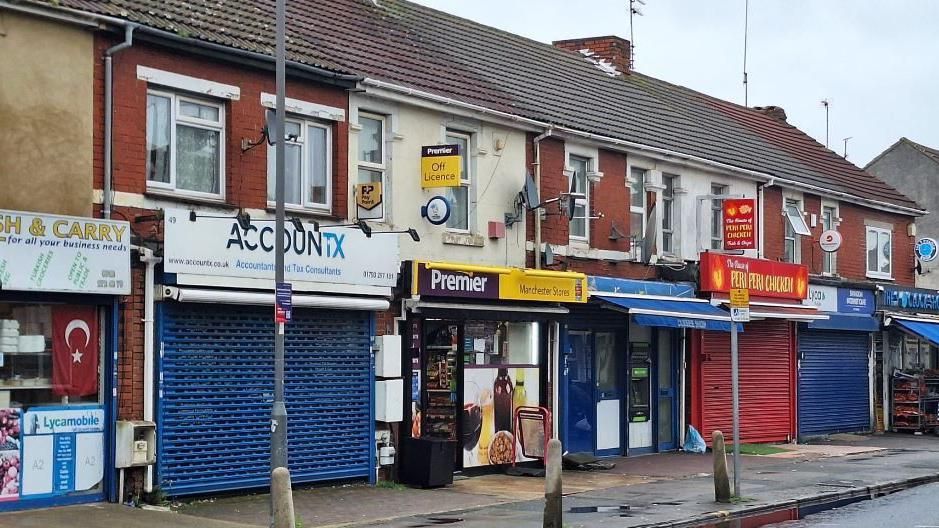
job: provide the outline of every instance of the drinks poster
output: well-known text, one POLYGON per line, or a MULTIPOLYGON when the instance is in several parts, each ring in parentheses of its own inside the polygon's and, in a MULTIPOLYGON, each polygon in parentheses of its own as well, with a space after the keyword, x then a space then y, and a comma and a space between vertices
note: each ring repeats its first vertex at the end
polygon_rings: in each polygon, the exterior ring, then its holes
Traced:
MULTIPOLYGON (((474 467, 490 465, 507 464, 528 459, 521 456, 522 451, 514 424, 515 409, 522 406, 538 406, 540 401, 539 388, 539 369, 535 367, 467 367, 464 371, 464 406, 462 414, 462 431, 463 467, 474 467)), ((543 431, 537 429, 525 430, 526 444, 544 442, 543 431)))

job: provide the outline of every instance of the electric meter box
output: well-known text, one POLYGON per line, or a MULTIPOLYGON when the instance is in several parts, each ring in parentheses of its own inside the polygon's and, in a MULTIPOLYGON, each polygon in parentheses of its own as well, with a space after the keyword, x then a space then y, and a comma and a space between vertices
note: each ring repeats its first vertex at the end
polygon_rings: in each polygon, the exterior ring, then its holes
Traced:
POLYGON ((401 377, 401 354, 402 356, 401 336, 397 335, 385 335, 374 337, 375 362, 375 376, 383 378, 396 378, 401 377))
POLYGON ((122 468, 151 465, 155 463, 155 446, 156 442, 155 423, 148 421, 122 421, 116 422, 115 455, 115 468, 122 468))

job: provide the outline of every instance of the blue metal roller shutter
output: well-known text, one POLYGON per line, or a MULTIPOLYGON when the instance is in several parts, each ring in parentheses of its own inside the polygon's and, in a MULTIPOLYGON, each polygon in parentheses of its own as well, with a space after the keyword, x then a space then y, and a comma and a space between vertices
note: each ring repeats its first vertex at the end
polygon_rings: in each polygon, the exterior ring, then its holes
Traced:
POLYGON ((799 368, 798 405, 799 435, 806 436, 870 430, 869 386, 869 369, 868 364, 869 334, 860 332, 816 331, 800 331, 799 338, 800 364, 799 368))
MULTIPOLYGON (((269 482, 270 408, 273 389, 273 316, 271 308, 165 303, 161 325, 163 347, 160 386, 158 475, 161 487, 170 496, 267 486, 269 482)), ((296 309, 286 331, 286 375, 285 388, 289 428, 288 436, 289 464, 293 483, 370 476, 372 425, 370 407, 371 360, 369 315, 365 312, 296 309)))

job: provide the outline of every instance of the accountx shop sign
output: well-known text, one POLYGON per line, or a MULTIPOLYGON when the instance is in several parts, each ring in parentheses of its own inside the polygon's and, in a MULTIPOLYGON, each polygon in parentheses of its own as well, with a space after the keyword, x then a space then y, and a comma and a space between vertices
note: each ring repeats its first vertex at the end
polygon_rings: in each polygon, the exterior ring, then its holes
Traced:
MULTIPOLYGON (((233 218, 214 218, 200 217, 191 222, 188 210, 168 209, 165 214, 165 243, 164 268, 167 273, 214 276, 253 278, 273 280, 276 240, 273 222, 254 220, 245 229, 233 218)), ((312 224, 305 225, 303 230, 296 229, 291 223, 286 223, 283 242, 285 280, 289 282, 307 282, 391 287, 396 285, 400 262, 398 236, 392 235, 366 237, 359 229, 322 227, 316 232, 312 224)))
POLYGON ((413 262, 412 294, 430 297, 442 297, 560 302, 587 302, 587 277, 580 273, 539 271, 535 275, 524 269, 475 266, 467 266, 464 270, 458 265, 446 263, 422 262, 413 262))

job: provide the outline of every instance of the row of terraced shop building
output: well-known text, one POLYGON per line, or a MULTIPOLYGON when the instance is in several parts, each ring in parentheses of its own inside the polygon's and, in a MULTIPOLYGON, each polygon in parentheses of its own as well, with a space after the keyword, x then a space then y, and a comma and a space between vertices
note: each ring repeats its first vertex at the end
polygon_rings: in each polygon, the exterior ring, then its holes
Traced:
MULTIPOLYGON (((838 156, 787 122, 780 107, 747 108, 629 70, 629 42, 611 36, 542 44, 400 0, 288 3, 286 276, 292 287, 293 315, 286 332, 290 467, 294 483, 379 478, 418 483, 473 467, 496 466, 539 453, 537 427, 515 425, 515 410, 540 407, 551 414, 546 429, 572 452, 626 456, 677 449, 690 424, 705 434, 730 427, 729 289, 749 288, 751 317, 740 333, 742 437, 747 442, 791 441, 803 436, 891 428, 889 376, 906 361, 935 368, 935 348, 924 330, 937 299, 913 288, 915 219, 926 212, 900 193, 838 156), (742 241, 725 240, 725 222, 739 212, 744 217, 742 241), (836 251, 822 251, 820 235, 836 230, 844 241, 836 251), (457 145, 451 157, 430 159, 436 145, 457 145), (896 346, 917 344, 915 359, 896 346), (433 161, 450 169, 434 174, 433 161)), ((0 510, 99 500, 122 501, 151 492, 180 496, 265 487, 269 472, 269 416, 273 385, 273 158, 264 126, 274 105, 273 22, 267 3, 109 2, 0 1, 2 57, 0 112, 7 131, 0 143, 0 358, 1 457, 19 472, 3 482, 0 510)))

